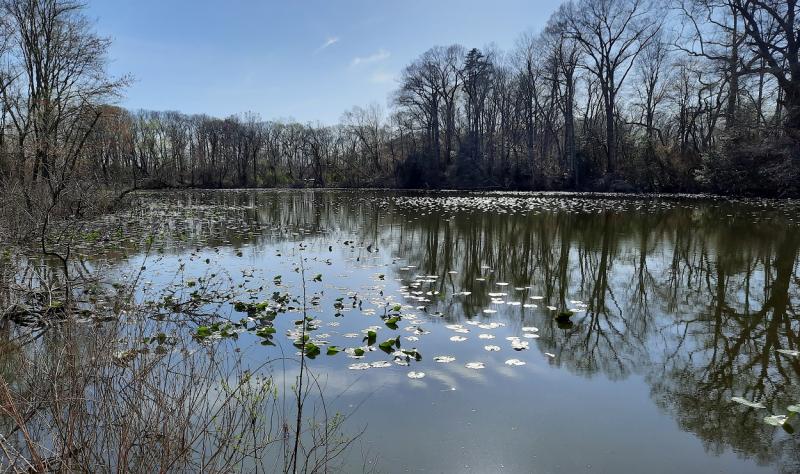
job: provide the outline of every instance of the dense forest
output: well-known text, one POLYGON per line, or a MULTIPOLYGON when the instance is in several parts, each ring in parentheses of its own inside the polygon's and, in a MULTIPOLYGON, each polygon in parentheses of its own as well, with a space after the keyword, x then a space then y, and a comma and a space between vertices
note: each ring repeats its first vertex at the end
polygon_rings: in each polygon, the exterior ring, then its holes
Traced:
POLYGON ((255 112, 222 118, 168 111, 131 111, 115 106, 130 78, 110 78, 106 70, 109 40, 96 35, 82 5, 72 0, 8 0, 2 1, 0 175, 6 189, 39 189, 53 197, 71 188, 216 187, 356 187, 542 189, 690 192, 703 191, 734 194, 797 195, 800 172, 800 11, 797 0, 581 0, 565 2, 551 17, 543 31, 521 34, 512 50, 458 45, 434 46, 405 67, 386 107, 376 104, 346 111, 337 125, 264 120, 255 112))

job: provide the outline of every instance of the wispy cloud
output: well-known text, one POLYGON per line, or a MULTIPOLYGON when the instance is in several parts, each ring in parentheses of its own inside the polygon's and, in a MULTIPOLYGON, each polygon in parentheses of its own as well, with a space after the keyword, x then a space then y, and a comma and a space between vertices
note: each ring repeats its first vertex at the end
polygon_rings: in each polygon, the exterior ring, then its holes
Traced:
POLYGON ((339 37, 333 36, 335 37, 330 37, 326 39, 326 40, 320 47, 315 50, 315 54, 320 52, 339 42, 340 41, 339 37))
POLYGON ((390 52, 382 49, 370 55, 363 57, 355 57, 351 63, 353 66, 357 66, 363 64, 376 62, 384 60, 390 57, 390 52))

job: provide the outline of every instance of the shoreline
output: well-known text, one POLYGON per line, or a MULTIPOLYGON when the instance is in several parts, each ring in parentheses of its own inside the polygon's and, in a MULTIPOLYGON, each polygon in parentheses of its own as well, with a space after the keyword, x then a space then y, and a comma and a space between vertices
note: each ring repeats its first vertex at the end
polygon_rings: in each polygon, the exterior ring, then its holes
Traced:
POLYGON ((335 191, 358 192, 366 192, 387 191, 399 193, 422 194, 477 194, 493 196, 508 196, 531 197, 602 199, 635 200, 665 200, 686 202, 693 201, 703 201, 722 200, 731 202, 748 201, 755 201, 800 202, 800 196, 777 197, 766 195, 747 195, 698 193, 640 192, 578 191, 517 190, 479 189, 455 189, 451 188, 435 189, 413 188, 373 187, 223 187, 178 187, 167 186, 163 187, 137 189, 132 193, 147 192, 191 191, 204 192, 235 192, 258 191, 290 192, 335 191))

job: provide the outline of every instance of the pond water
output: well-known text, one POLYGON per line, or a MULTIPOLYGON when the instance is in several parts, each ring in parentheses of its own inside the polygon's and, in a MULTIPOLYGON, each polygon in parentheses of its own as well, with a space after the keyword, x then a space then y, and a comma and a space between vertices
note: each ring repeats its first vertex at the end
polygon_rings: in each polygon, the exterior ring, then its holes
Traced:
MULTIPOLYGON (((328 191, 206 191, 147 194, 133 214, 159 237, 148 253, 132 242, 109 253, 112 271, 125 276, 144 267, 140 280, 155 288, 174 281, 177 268, 183 280, 224 276, 240 286, 245 301, 258 301, 278 287, 299 295, 301 261, 308 293, 320 298, 309 314, 320 321, 311 337, 323 352, 307 364, 323 385, 328 410, 346 413, 351 432, 365 431, 345 454, 345 472, 360 470, 364 462, 375 463, 379 472, 686 472, 709 473, 799 472, 800 437, 764 422, 765 416, 787 414, 787 406, 800 402, 800 272, 800 207, 796 202, 707 200, 631 199, 514 193, 416 193, 332 190, 328 191), (399 337, 402 349, 418 351, 421 360, 368 350, 358 359, 352 350, 327 357, 326 347, 359 348, 369 327, 376 332, 376 344, 399 337), (731 400, 733 396, 764 405, 758 409, 731 400), (395 330, 381 317, 401 314, 395 330)), ((277 354, 292 354, 292 317, 278 315, 273 346, 265 346, 252 334, 216 343, 255 365, 277 354)), ((233 321, 241 317, 230 304, 219 315, 233 321)))

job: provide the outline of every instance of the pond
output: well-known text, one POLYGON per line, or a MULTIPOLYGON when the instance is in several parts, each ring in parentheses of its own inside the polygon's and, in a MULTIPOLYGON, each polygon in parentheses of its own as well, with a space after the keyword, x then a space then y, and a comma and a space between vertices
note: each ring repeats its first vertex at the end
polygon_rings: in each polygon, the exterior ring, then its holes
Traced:
MULTIPOLYGON (((800 437, 763 420, 800 402, 800 268, 800 204, 791 201, 646 198, 513 193, 415 192, 327 190, 290 191, 194 191, 144 194, 139 205, 122 219, 136 221, 137 232, 119 233, 118 245, 98 256, 77 248, 112 280, 139 272, 139 298, 180 281, 184 287, 223 276, 237 291, 238 305, 220 304, 217 317, 235 322, 248 314, 245 308, 281 290, 298 296, 306 288, 314 321, 310 339, 322 351, 306 363, 319 382, 327 411, 346 414, 349 433, 362 433, 341 456, 345 473, 370 465, 380 472, 724 472, 728 473, 799 472, 800 437), (155 236, 144 250, 142 228, 155 236)), ((191 326, 198 342, 255 366, 279 355, 295 355, 296 317, 277 315, 269 344, 251 331, 236 331, 236 340, 220 333, 219 325, 191 326)))

